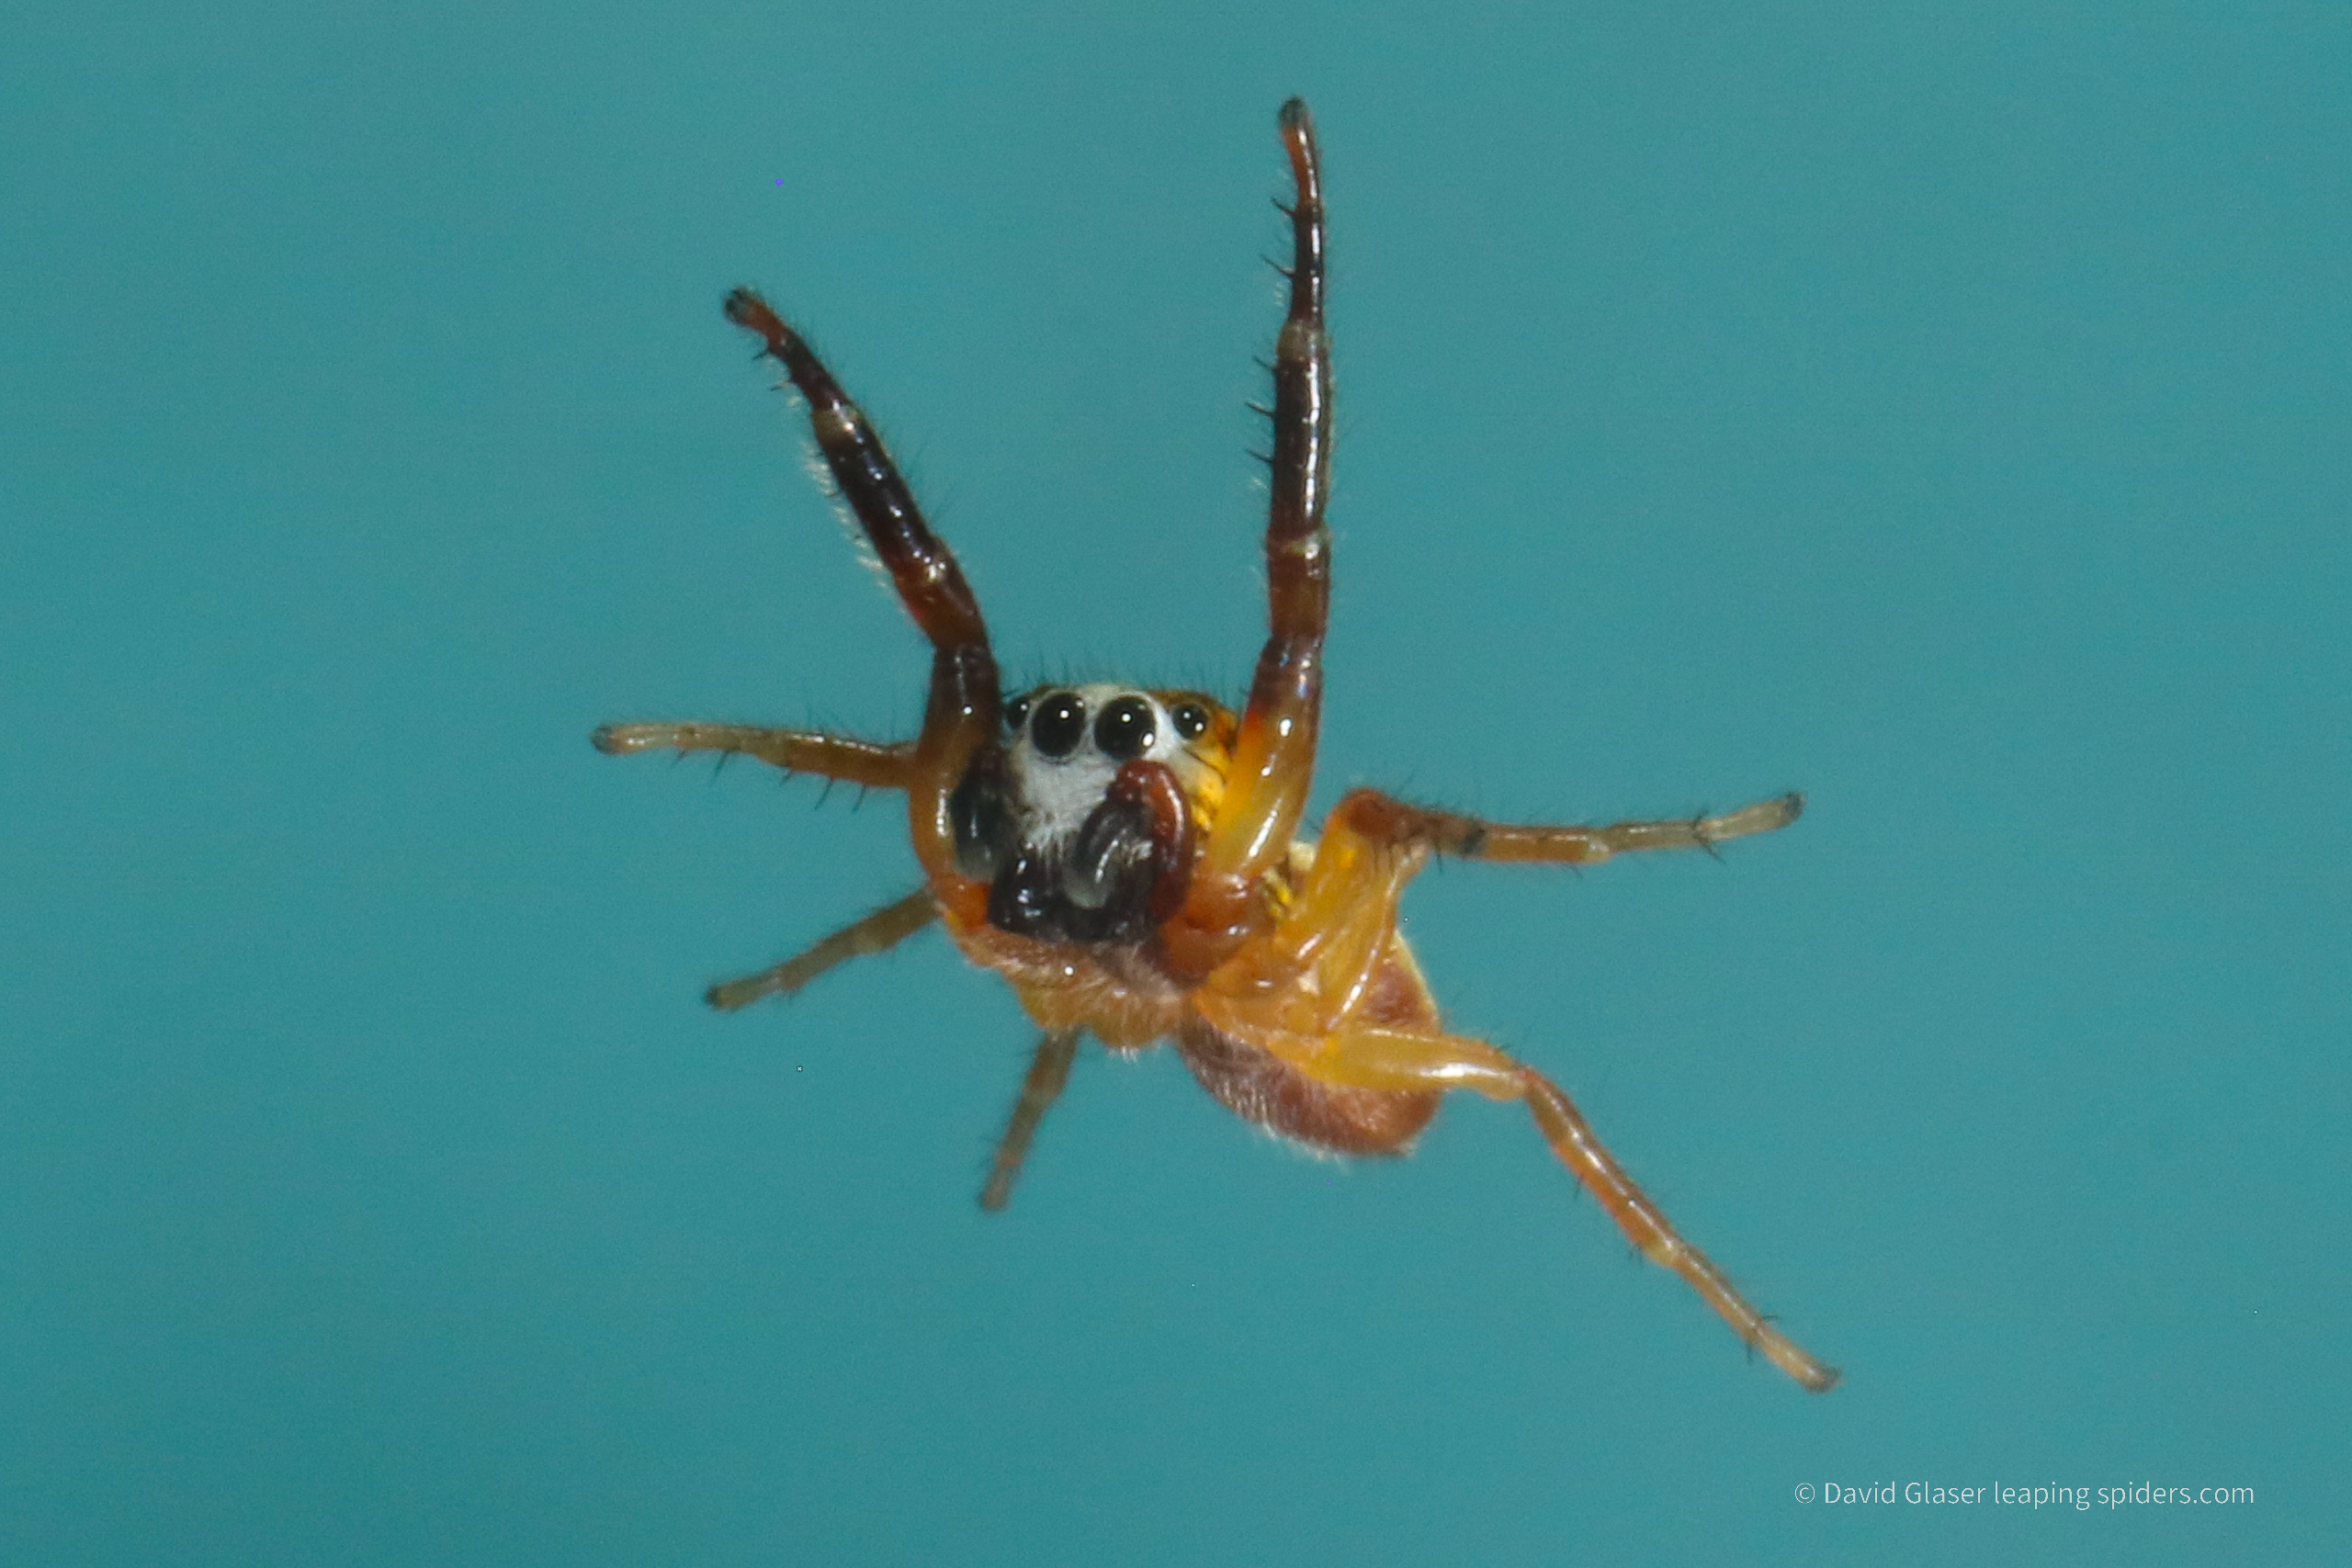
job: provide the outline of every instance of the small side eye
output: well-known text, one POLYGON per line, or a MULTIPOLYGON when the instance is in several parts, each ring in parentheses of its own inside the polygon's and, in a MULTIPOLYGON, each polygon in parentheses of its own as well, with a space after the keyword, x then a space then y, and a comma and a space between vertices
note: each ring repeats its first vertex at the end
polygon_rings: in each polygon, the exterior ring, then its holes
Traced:
POLYGON ((1096 721, 1093 738, 1100 751, 1115 761, 1125 761, 1142 755, 1151 745, 1155 732, 1154 716, 1149 704, 1141 697, 1129 695, 1117 698, 1107 705, 1096 721))
POLYGON ((1002 709, 1003 722, 1009 730, 1018 732, 1025 722, 1030 710, 1030 699, 1026 694, 1011 699, 1002 709))
POLYGON ((1062 692, 1050 694, 1040 701, 1030 728, 1034 744, 1039 754, 1051 759, 1066 758, 1077 748, 1086 730, 1086 710, 1083 703, 1074 693, 1062 692))
POLYGON ((1196 739, 1209 728, 1209 715, 1199 704, 1187 702, 1177 706, 1172 715, 1174 725, 1179 736, 1187 740, 1196 739))

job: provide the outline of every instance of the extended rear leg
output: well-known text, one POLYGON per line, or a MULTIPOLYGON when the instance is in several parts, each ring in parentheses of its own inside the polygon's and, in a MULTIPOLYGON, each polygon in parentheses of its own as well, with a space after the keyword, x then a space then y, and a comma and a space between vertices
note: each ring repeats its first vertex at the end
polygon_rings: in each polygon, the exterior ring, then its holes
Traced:
POLYGON ((1706 1256, 1681 1237, 1665 1214, 1631 1178, 1598 1137, 1568 1095, 1547 1077, 1485 1043, 1454 1036, 1376 1028, 1344 1030, 1295 1065, 1323 1082, 1396 1092, 1466 1089, 1496 1100, 1525 1100, 1550 1147, 1647 1258, 1682 1277, 1747 1344, 1810 1392, 1825 1393, 1838 1381, 1838 1371, 1815 1359, 1747 1301, 1706 1256))
POLYGON ((906 789, 913 749, 903 745, 887 745, 822 733, 707 722, 608 724, 594 731, 591 739, 598 750, 611 755, 674 748, 680 754, 703 751, 752 756, 790 773, 808 773, 873 788, 906 789))
POLYGON ((1749 1344, 1808 1390, 1825 1392, 1839 1375, 1804 1352, 1746 1301, 1705 1255, 1687 1242, 1598 1139, 1570 1098, 1552 1081, 1492 1046, 1435 1030, 1375 1023, 1381 1013, 1368 1007, 1384 964, 1400 962, 1394 927, 1402 890, 1432 853, 1587 864, 1636 848, 1701 847, 1786 825, 1801 808, 1798 797, 1785 796, 1720 817, 1676 822, 1629 822, 1604 828, 1514 827, 1408 806, 1375 792, 1359 789, 1333 812, 1295 897, 1276 931, 1216 973, 1195 1002, 1205 1016, 1323 1084, 1405 1095, 1464 1088, 1498 1100, 1525 1100, 1554 1152, 1650 1259, 1679 1274, 1749 1344))
POLYGON ((1081 1032, 1069 1029, 1048 1031, 1042 1038, 995 1154, 991 1172, 978 1200, 982 1209, 995 1213, 1004 1208, 1040 1122, 1065 1089, 1081 1032))
POLYGON ((928 888, 922 888, 831 934, 800 953, 757 974, 711 987, 705 995, 709 1006, 721 1010, 736 1010, 771 995, 793 996, 824 973, 853 958, 887 952, 925 927, 938 917, 938 908, 928 888))

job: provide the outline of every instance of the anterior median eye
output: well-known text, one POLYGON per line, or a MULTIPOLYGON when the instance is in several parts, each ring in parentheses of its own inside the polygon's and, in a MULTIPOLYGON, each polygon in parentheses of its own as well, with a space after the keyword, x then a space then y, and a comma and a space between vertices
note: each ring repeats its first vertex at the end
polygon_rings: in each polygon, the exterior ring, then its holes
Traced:
POLYGON ((1086 713, 1083 702, 1073 693, 1063 692, 1050 694, 1040 701, 1030 729, 1036 751, 1048 758, 1058 759, 1070 755, 1085 733, 1086 713))
POLYGON ((1118 698, 1108 705, 1096 720, 1094 733, 1097 748, 1107 756, 1122 762, 1142 755, 1153 742, 1155 728, 1153 712, 1148 703, 1140 697, 1130 695, 1118 698))

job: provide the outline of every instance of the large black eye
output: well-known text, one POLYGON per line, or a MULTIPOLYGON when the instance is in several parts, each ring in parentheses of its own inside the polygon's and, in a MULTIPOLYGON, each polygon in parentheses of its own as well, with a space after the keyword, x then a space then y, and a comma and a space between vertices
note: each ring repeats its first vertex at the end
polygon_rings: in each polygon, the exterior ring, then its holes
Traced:
POLYGON ((1039 702, 1031 728, 1034 744, 1038 753, 1056 760, 1069 756, 1076 748, 1085 733, 1086 711, 1082 701, 1071 692, 1051 694, 1039 702))
POLYGON ((1179 736, 1187 740, 1198 738, 1209 728, 1209 716, 1205 709, 1198 704, 1187 702, 1178 706, 1173 713, 1174 725, 1179 736))
POLYGON ((1130 695, 1118 698, 1108 705, 1096 720, 1094 730, 1096 745, 1103 754, 1122 762, 1138 757, 1151 745, 1156 728, 1151 705, 1140 697, 1130 695))
POLYGON ((1026 720, 1030 708, 1030 699, 1026 694, 1011 699, 1003 708, 1003 720, 1007 728, 1017 733, 1026 720))

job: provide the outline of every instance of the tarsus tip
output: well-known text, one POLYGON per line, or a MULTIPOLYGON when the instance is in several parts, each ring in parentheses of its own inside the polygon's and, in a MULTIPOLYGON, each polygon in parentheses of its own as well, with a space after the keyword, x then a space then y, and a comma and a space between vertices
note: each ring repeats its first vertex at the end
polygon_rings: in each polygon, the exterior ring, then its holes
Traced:
POLYGON ((773 309, 756 290, 748 286, 738 286, 728 293, 723 305, 723 312, 730 322, 764 334, 782 330, 783 323, 773 309))

